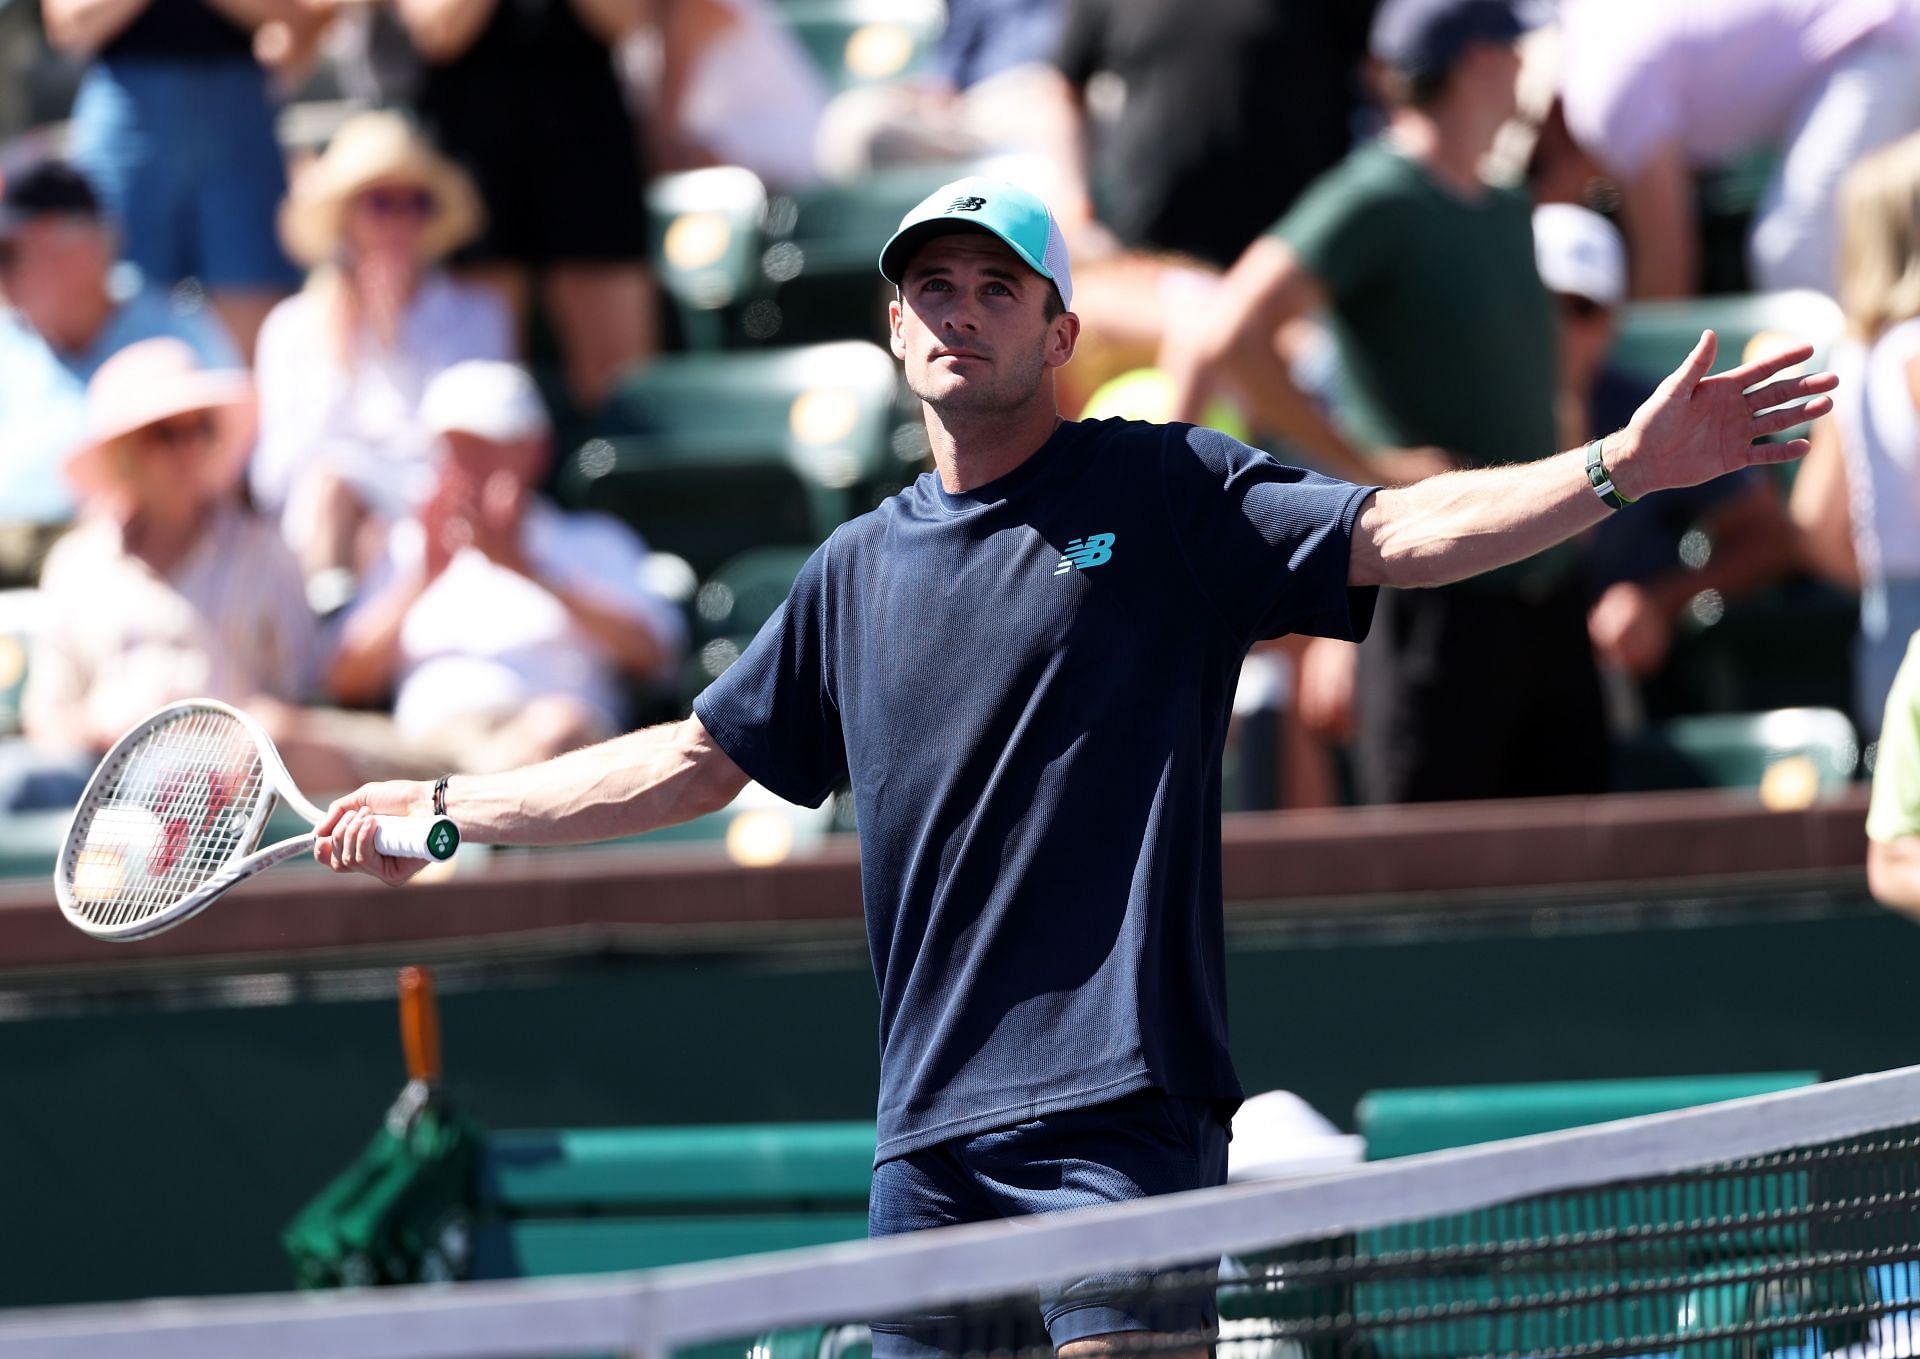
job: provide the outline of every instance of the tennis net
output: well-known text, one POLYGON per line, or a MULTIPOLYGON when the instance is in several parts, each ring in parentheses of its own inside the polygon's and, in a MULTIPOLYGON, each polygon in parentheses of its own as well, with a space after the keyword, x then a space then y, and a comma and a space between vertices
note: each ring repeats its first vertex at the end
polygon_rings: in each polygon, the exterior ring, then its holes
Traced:
POLYGON ((1667 1114, 1382 1163, 1316 1179, 1244 1185, 1076 1213, 728 1262, 564 1281, 473 1283, 435 1288, 0 1313, 0 1359, 25 1355, 99 1359, 277 1355, 290 1359, 416 1359, 469 1356, 697 1353, 701 1359, 852 1359, 866 1350, 869 1323, 904 1326, 941 1351, 969 1355, 1051 1353, 1037 1319, 1042 1306, 1092 1301, 1155 1313, 1165 1332, 1122 1349, 1232 1359, 1452 1359, 1488 1355, 1573 1359, 1892 1359, 1920 1354, 1920 1067, 1667 1114))

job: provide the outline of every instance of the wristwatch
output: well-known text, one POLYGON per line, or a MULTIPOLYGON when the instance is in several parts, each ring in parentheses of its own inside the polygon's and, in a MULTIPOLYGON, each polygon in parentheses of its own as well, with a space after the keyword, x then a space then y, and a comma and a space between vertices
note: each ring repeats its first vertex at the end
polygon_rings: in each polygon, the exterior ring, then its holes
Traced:
POLYGON ((1589 444, 1586 465, 1586 472, 1591 486, 1600 499, 1611 508, 1618 510, 1634 503, 1632 499, 1622 496, 1615 488, 1602 459, 1603 439, 1595 439, 1589 444))

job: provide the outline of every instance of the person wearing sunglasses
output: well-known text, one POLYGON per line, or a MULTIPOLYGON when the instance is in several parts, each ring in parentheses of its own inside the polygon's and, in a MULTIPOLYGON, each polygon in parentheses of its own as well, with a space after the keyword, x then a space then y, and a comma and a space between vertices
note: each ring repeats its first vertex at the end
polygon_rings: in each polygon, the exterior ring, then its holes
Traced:
POLYGON ((73 518, 75 505, 61 471, 63 458, 85 433, 87 382, 108 358, 141 340, 170 335, 187 343, 209 368, 238 368, 239 353, 216 317, 205 307, 181 307, 155 288, 126 290, 117 286, 118 235, 85 176, 63 161, 40 158, 9 169, 0 198, 0 424, 0 581, 30 585, 48 546, 73 518))
POLYGON ((320 645, 297 566, 272 525, 241 506, 238 490, 255 422, 252 385, 244 370, 205 368, 183 341, 163 337, 131 345, 101 366, 87 390, 87 433, 63 468, 81 509, 78 524, 54 546, 38 584, 45 609, 31 646, 21 712, 26 741, 0 747, 0 807, 15 810, 72 805, 97 758, 133 724, 167 702, 203 695, 269 712, 305 699, 317 678, 320 645))
MULTIPOLYGON (((1794 536, 1777 486, 1762 469, 1747 469, 1701 485, 1659 492, 1597 526, 1582 552, 1581 572, 1589 593, 1588 630, 1619 725, 1676 714, 1698 703, 1665 667, 1679 623, 1702 594, 1725 601, 1776 582, 1793 564, 1794 536), (1709 550, 1682 550, 1682 542, 1698 529, 1709 550)), ((1535 263, 1556 304, 1560 362, 1559 414, 1562 437, 1579 444, 1617 429, 1653 388, 1608 363, 1628 287, 1627 254, 1620 234, 1604 216, 1572 203, 1548 203, 1534 209, 1535 263)))
POLYGON ((325 613, 348 602, 358 568, 379 555, 386 526, 407 518, 432 490, 435 440, 420 418, 420 400, 434 376, 461 361, 512 359, 512 324, 505 306, 483 287, 457 282, 442 271, 440 262, 479 231, 483 213, 472 183, 399 114, 376 111, 351 118, 294 188, 282 209, 279 227, 289 253, 313 269, 304 290, 275 308, 262 331, 257 368, 261 405, 261 439, 250 478, 256 502, 277 514, 311 584, 314 606, 325 613))

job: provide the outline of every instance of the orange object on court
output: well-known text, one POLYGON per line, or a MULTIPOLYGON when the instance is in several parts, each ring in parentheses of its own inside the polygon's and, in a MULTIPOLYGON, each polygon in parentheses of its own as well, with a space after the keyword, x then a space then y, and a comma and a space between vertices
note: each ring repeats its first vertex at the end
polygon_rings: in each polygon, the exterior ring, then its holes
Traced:
POLYGON ((441 1073, 440 1033, 436 999, 430 973, 422 967, 408 966, 400 970, 399 979, 402 1038, 409 1078, 429 1084, 437 1083, 441 1073))

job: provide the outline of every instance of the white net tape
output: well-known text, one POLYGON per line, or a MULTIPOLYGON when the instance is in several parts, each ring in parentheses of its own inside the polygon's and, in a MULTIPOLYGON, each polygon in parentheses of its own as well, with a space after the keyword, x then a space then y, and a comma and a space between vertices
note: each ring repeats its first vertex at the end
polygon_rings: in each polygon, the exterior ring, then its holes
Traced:
POLYGON ((736 1261, 572 1280, 495 1282, 290 1296, 0 1312, 0 1359, 29 1355, 95 1359, 235 1359, 270 1354, 286 1359, 429 1359, 456 1356, 627 1354, 664 1357, 678 1347, 788 1327, 903 1314, 945 1303, 1030 1292, 1035 1280, 1108 1270, 1162 1269, 1186 1261, 1217 1259, 1511 1201, 1517 1197, 1731 1162, 1772 1152, 1853 1138, 1920 1121, 1920 1067, 1591 1128, 1385 1162, 1318 1179, 1241 1185, 1007 1224, 986 1224, 736 1261))

